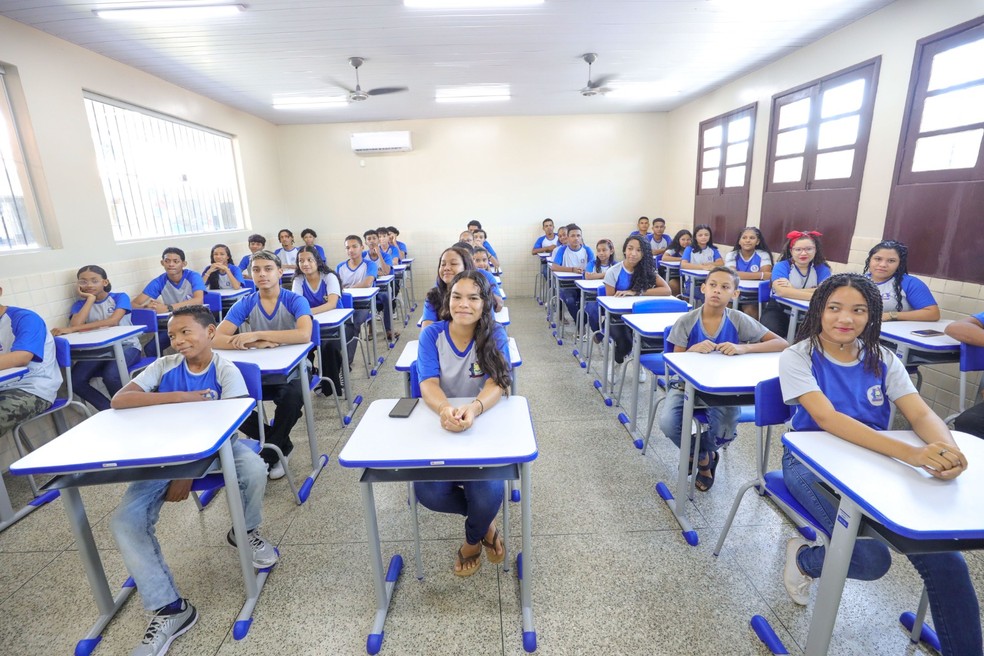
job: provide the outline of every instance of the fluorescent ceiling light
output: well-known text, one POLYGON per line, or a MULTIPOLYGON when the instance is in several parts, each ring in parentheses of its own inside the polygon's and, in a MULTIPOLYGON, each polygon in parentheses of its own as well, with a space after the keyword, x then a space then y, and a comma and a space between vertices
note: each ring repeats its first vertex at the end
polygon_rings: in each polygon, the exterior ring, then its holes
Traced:
POLYGON ((490 84, 486 85, 473 85, 454 87, 437 87, 435 94, 435 100, 439 103, 464 103, 505 101, 511 99, 510 86, 506 84, 490 84))
POLYGON ((273 108, 279 110, 303 110, 320 109, 342 107, 348 104, 348 96, 326 96, 324 97, 288 97, 274 98, 273 103, 273 108))
POLYGON ((92 13, 101 18, 119 20, 152 21, 192 20, 207 18, 222 17, 235 15, 245 10, 245 5, 239 4, 203 4, 201 5, 155 5, 112 7, 94 9, 92 13))
POLYGON ((435 9, 488 9, 533 6, 543 4, 545 0, 404 0, 405 7, 412 8, 435 9))

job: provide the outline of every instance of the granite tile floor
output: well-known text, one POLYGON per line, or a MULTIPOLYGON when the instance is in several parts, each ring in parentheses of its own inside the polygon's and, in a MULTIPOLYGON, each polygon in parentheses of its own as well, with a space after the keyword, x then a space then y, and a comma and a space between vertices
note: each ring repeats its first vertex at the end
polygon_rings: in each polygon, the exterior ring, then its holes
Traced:
MULTIPOLYGON (((558 347, 545 322, 543 310, 532 299, 512 297, 510 334, 520 345, 519 393, 530 400, 541 455, 533 466, 533 597, 539 654, 768 654, 747 624, 754 613, 767 617, 791 653, 803 652, 811 610, 792 605, 781 584, 785 540, 795 533, 783 516, 749 493, 719 558, 711 553, 737 489, 754 474, 754 427, 741 426, 739 439, 725 452, 714 489, 687 507, 701 538, 698 547, 686 546, 671 515, 654 491, 655 482, 674 480, 677 451, 661 434, 653 437, 648 455, 641 456, 617 419, 618 408, 606 407, 591 383, 595 377, 577 366, 570 342, 558 347)), ((356 471, 339 468, 336 457, 352 430, 340 428, 332 402, 316 397, 316 421, 321 449, 332 458, 305 506, 293 504, 284 479, 268 484, 263 534, 278 544, 283 558, 264 589, 247 639, 235 642, 230 631, 243 594, 234 551, 224 544, 229 517, 221 500, 200 514, 191 502, 166 505, 157 531, 180 588, 202 613, 198 626, 173 644, 170 654, 361 654, 375 608, 356 471)), ((452 558, 463 534, 463 518, 421 511, 425 579, 418 582, 412 571, 412 543, 405 485, 377 485, 376 496, 384 560, 399 552, 407 563, 392 601, 381 654, 522 654, 517 572, 485 563, 475 576, 461 580, 451 574, 452 558)), ((69 654, 96 616, 61 503, 56 501, 0 534, 0 654, 69 654)), ((916 604, 922 583, 906 559, 898 557, 889 574, 878 582, 847 584, 830 653, 841 655, 930 653, 909 644, 896 619, 916 604)), ((127 575, 108 529, 108 519, 123 490, 119 485, 84 490, 89 516, 110 580, 121 582, 127 575)), ((141 637, 147 620, 139 600, 133 598, 110 624, 96 655, 128 654, 141 637)), ((392 369, 402 343, 418 336, 412 322, 372 382, 356 367, 353 383, 367 402, 402 395, 402 374, 392 369)), ((302 421, 294 431, 298 457, 291 466, 301 476, 308 456, 302 421)), ((25 481, 6 476, 15 504, 28 495, 25 481)), ((519 548, 520 513, 510 515, 512 553, 519 548)), ((968 555, 976 581, 984 583, 984 556, 968 555)))

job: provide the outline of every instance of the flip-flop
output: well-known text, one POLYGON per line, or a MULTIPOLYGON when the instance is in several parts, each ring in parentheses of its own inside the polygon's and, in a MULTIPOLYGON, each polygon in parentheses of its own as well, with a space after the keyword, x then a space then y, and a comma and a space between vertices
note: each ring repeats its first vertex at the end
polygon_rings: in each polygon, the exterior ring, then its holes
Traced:
POLYGON ((703 492, 707 492, 712 488, 715 478, 715 473, 719 459, 719 454, 715 451, 708 454, 709 462, 705 467, 698 464, 698 472, 695 481, 695 488, 703 492), (710 476, 700 473, 702 471, 708 471, 712 474, 710 476))
POLYGON ((505 551, 499 530, 496 527, 491 543, 489 542, 483 537, 482 542, 487 551, 487 556, 490 563, 495 564, 502 563, 505 557, 505 551), (497 554, 495 548, 498 543, 503 546, 502 553, 497 554))
POLYGON ((462 577, 468 577, 476 573, 481 568, 481 562, 482 550, 480 549, 475 555, 464 557, 459 546, 456 557, 456 561, 460 566, 460 570, 453 569, 453 573, 457 576, 462 577), (477 561, 479 563, 473 568, 465 569, 477 561))

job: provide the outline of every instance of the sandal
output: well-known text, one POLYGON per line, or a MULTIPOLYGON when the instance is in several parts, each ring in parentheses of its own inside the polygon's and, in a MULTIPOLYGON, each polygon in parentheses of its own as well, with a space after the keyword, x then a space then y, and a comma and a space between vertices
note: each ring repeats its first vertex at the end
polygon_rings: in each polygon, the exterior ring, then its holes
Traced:
POLYGON ((707 455, 709 462, 705 465, 700 465, 698 461, 698 471, 695 481, 695 487, 702 492, 706 492, 710 490, 714 483, 714 476, 719 460, 719 454, 715 451, 713 452, 704 452, 700 454, 702 456, 707 455), (709 472, 709 475, 701 472, 709 472))
POLYGON ((482 550, 481 549, 473 555, 465 557, 462 553, 460 546, 456 555, 456 563, 460 565, 460 569, 453 569, 453 573, 457 576, 462 577, 468 577, 474 574, 480 569, 481 563, 482 550), (469 567, 476 562, 478 564, 474 567, 469 567))
POLYGON ((499 564, 503 562, 505 557, 505 551, 503 542, 498 528, 495 528, 493 537, 491 543, 489 542, 483 537, 482 544, 487 551, 487 556, 490 563, 495 564, 499 564), (502 552, 497 554, 496 549, 497 544, 502 547, 502 552))

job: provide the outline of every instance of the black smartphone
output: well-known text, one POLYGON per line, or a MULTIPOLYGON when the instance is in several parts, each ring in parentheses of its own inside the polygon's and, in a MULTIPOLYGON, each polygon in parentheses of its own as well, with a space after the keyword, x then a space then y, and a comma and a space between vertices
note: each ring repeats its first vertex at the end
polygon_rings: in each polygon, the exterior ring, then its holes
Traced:
POLYGON ((926 337, 937 336, 941 336, 945 334, 940 331, 932 329, 925 329, 923 330, 918 330, 912 331, 912 334, 926 337))
POLYGON ((403 398, 398 400, 389 413, 389 417, 396 418, 408 418, 419 401, 419 398, 403 398))

